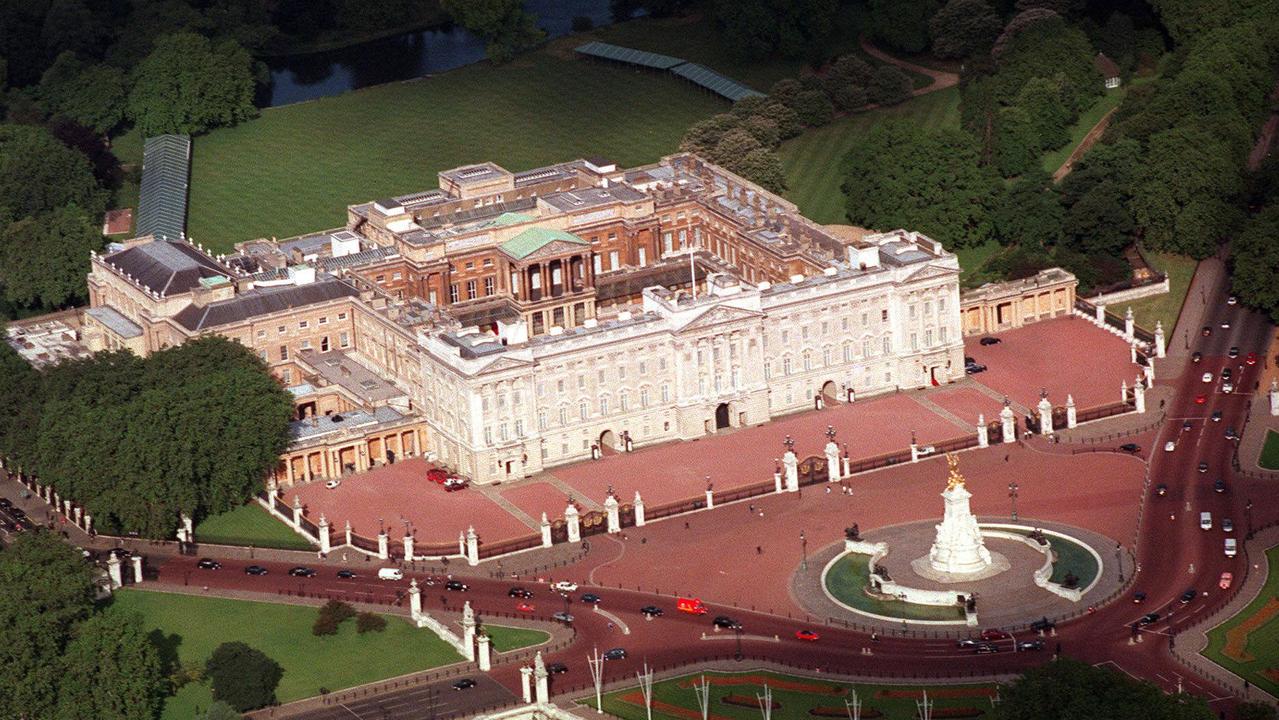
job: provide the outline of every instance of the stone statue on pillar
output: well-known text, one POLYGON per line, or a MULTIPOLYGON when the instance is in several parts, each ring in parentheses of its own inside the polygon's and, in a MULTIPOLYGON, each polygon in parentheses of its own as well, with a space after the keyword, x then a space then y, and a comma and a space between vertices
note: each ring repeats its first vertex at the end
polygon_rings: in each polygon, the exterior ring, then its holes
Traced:
POLYGON ((606 516, 606 532, 612 534, 621 533, 619 503, 610 486, 609 492, 605 500, 604 505, 606 516))
POLYGON ((464 654, 468 661, 475 661, 475 646, 476 624, 475 614, 468 599, 464 602, 462 619, 464 654))
POLYGON ((798 459, 793 449, 794 445, 794 441, 788 434, 783 443, 786 450, 783 456, 782 460, 785 476, 786 488, 788 492, 795 492, 799 490, 798 473, 798 459))
POLYGON ((1161 319, 1156 324, 1154 335, 1155 339, 1155 351, 1156 357, 1161 358, 1166 357, 1166 339, 1161 319))
POLYGON ((1073 400, 1073 395, 1068 394, 1066 404, 1066 410, 1067 428, 1074 429, 1077 425, 1077 411, 1075 403, 1073 400))
POLYGON ((579 512, 571 497, 565 511, 565 518, 568 534, 568 542, 573 543, 580 542, 581 538, 580 527, 580 517, 579 512))
POLYGON ((478 537, 473 526, 469 526, 466 535, 466 545, 467 549, 466 556, 468 564, 474 566, 479 565, 478 544, 478 537))
POLYGON ((548 519, 547 514, 543 511, 541 518, 540 528, 542 544, 543 547, 551 547, 553 543, 551 528, 551 524, 548 519))
POLYGON ((1125 317, 1125 337, 1131 341, 1134 337, 1134 333, 1135 325, 1133 313, 1131 306, 1126 308, 1125 317))
POLYGON ((839 459, 839 448, 835 440, 836 436, 836 432, 833 426, 828 425, 826 436, 828 441, 825 446, 824 452, 828 470, 828 482, 838 482, 841 478, 841 471, 839 459))
POLYGON ((1135 409, 1137 413, 1145 413, 1146 409, 1145 402, 1145 387, 1139 376, 1133 387, 1135 409))
POLYGON ((1002 442, 1006 443, 1011 443, 1016 441, 1015 418, 1011 406, 1010 400, 1006 397, 1004 399, 1004 406, 1000 412, 1002 442))
POLYGON ((329 522, 322 512, 318 524, 318 530, 320 549, 321 554, 326 554, 330 552, 331 547, 329 522))
POLYGON ((1052 407, 1047 397, 1046 389, 1041 389, 1041 398, 1037 406, 1039 418, 1041 435, 1048 435, 1053 432, 1052 411, 1052 407))
POLYGON ((978 447, 989 447, 989 431, 984 418, 984 414, 979 414, 976 431, 977 431, 978 447))
POLYGON ((549 705, 549 693, 548 672, 541 651, 538 651, 535 656, 534 665, 534 676, 536 688, 536 703, 541 706, 549 705))
POLYGON ((1269 391, 1270 413, 1273 416, 1279 416, 1279 380, 1272 380, 1272 381, 1269 391))
POLYGON ((936 526, 936 537, 927 558, 919 558, 911 564, 919 572, 932 579, 944 581, 968 579, 991 570, 995 565, 995 558, 986 547, 975 517, 971 511, 969 501, 972 495, 965 487, 965 480, 958 470, 958 456, 948 453, 949 475, 946 489, 941 493, 945 507, 943 521, 936 526))

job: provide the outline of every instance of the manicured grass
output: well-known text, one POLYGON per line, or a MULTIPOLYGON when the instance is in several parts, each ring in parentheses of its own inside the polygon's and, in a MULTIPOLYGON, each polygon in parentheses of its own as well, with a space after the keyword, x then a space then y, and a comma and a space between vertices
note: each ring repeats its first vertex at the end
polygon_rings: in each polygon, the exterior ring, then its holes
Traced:
POLYGON ((491 648, 498 652, 506 652, 542 644, 550 639, 550 635, 544 631, 526 628, 484 625, 485 629, 491 639, 491 648))
POLYGON ((1268 430, 1263 448, 1258 459, 1258 464, 1263 468, 1269 470, 1279 470, 1279 434, 1273 430, 1268 430))
POLYGON ((1137 326, 1154 331, 1157 322, 1162 322, 1168 345, 1172 344, 1175 338, 1175 329, 1182 306, 1185 301, 1197 263, 1194 259, 1186 256, 1164 253, 1147 253, 1156 270, 1168 274, 1170 282, 1170 289, 1169 293, 1139 299, 1110 308, 1122 316, 1128 306, 1132 307, 1137 326))
MULTIPOLYGON (((763 694, 763 683, 768 682, 776 706, 771 716, 780 720, 811 720, 810 710, 818 707, 845 708, 845 700, 852 700, 852 691, 856 691, 864 717, 873 708, 889 720, 912 720, 917 717, 916 695, 908 695, 904 692, 927 690, 935 712, 948 708, 975 708, 989 711, 992 707, 990 696, 993 692, 993 685, 900 686, 834 682, 824 679, 785 675, 766 671, 745 673, 697 673, 653 683, 653 717, 681 720, 701 715, 693 684, 700 682, 703 676, 712 684, 709 709, 712 717, 726 717, 741 720, 755 720, 761 716, 757 708, 735 706, 723 702, 724 697, 731 694, 753 697, 763 694), (666 711, 664 706, 673 706, 684 711, 666 711)), ((602 706, 607 713, 626 720, 646 720, 642 696, 637 686, 603 695, 602 706)), ((579 704, 595 708, 594 695, 578 699, 579 704)))
POLYGON ((961 608, 922 605, 898 601, 882 600, 870 597, 863 590, 869 583, 868 555, 853 553, 846 556, 833 566, 824 578, 827 590, 835 597, 846 604, 862 611, 895 618, 919 620, 961 620, 965 616, 961 608))
POLYGON ((797 204, 804 215, 821 224, 847 223, 844 195, 840 188, 843 180, 843 159, 850 149, 864 138, 876 124, 889 117, 906 118, 926 128, 959 127, 959 93, 957 87, 919 96, 897 106, 844 117, 823 128, 814 129, 784 143, 779 150, 788 186, 786 197, 797 204))
MULTIPOLYGON (((173 649, 181 665, 202 666, 219 644, 239 640, 265 653, 283 667, 284 674, 276 694, 281 703, 319 694, 321 687, 331 691, 461 661, 455 650, 430 631, 415 628, 400 616, 386 616, 388 621, 385 631, 357 634, 354 620, 343 623, 337 635, 320 638, 311 634, 311 627, 318 613, 315 607, 241 601, 126 589, 118 591, 106 612, 135 612, 143 616, 146 627, 155 628, 173 649)), ((172 702, 173 710, 166 709, 165 718, 190 720, 190 709, 201 702, 206 708, 209 700, 196 688, 186 688, 172 702)))
POLYGON ((437 171, 488 159, 514 171, 590 155, 603 155, 625 167, 650 162, 676 150, 685 130, 696 121, 729 108, 725 102, 671 77, 557 56, 548 50, 530 53, 505 66, 475 65, 421 80, 386 85, 262 112, 262 117, 194 140, 188 234, 205 245, 221 251, 240 241, 267 236, 284 237, 344 225, 348 204, 437 187, 437 171))
MULTIPOLYGON (((1248 635, 1243 651, 1253 659, 1243 662, 1232 658, 1223 653, 1227 640, 1227 633, 1242 623, 1246 622, 1279 596, 1279 546, 1269 548, 1266 554, 1269 566, 1267 581, 1257 598, 1237 614, 1208 633, 1209 643, 1202 654, 1214 662, 1238 674, 1256 686, 1274 695, 1279 694, 1279 679, 1274 671, 1279 670, 1279 615, 1272 615, 1268 621, 1255 628, 1248 635)), ((1237 583, 1243 578, 1236 578, 1237 583)))
POLYGON ((1121 87, 1105 91, 1088 110, 1084 111, 1069 130, 1070 140, 1061 148, 1046 153, 1042 159, 1042 168, 1050 174, 1056 171, 1067 159, 1087 134, 1101 119, 1106 113, 1120 104, 1127 92, 1128 85, 1121 85, 1121 87))
POLYGON ((998 254, 1002 248, 998 242, 991 240, 978 246, 959 249, 955 251, 958 257, 961 269, 960 282, 963 287, 969 287, 979 285, 984 281, 980 277, 983 266, 991 258, 998 254))
POLYGON ((314 546, 255 502, 251 502, 234 510, 207 518, 195 527, 196 542, 299 550, 315 550, 314 546))

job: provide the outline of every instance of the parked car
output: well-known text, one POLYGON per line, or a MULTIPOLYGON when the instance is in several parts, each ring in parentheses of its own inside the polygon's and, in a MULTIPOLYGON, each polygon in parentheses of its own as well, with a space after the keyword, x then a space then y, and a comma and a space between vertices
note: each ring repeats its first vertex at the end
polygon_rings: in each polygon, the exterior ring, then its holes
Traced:
POLYGON ((1138 454, 1141 450, 1141 446, 1136 443, 1130 443, 1125 443, 1119 446, 1119 450, 1133 454, 1138 454))
POLYGON ((1233 295, 1229 295, 1227 299, 1227 304, 1232 306, 1237 304, 1237 297, 1233 295))
POLYGON ((567 581, 560 581, 552 584, 552 589, 559 592, 569 593, 575 592, 578 588, 578 584, 567 581))
POLYGON ((1211 530, 1213 525, 1211 512, 1204 511, 1200 513, 1200 522, 1199 524, 1202 530, 1211 530))
POLYGON ((1179 599, 1181 604, 1186 604, 1194 600, 1197 595, 1197 591, 1192 588, 1182 593, 1179 599))
POLYGON ((1213 422, 1220 422, 1222 418, 1222 411, 1215 411, 1211 413, 1210 418, 1213 422))
POLYGON ((1143 591, 1134 592, 1133 601, 1135 604, 1139 604, 1144 603, 1147 598, 1147 594, 1143 591))
POLYGON ((961 649, 974 649, 980 642, 974 639, 969 638, 967 639, 959 639, 956 646, 961 649))
POLYGON ((448 480, 451 476, 447 471, 441 468, 431 468, 427 470, 427 480, 438 484, 442 484, 448 480))
POLYGON ((623 648, 613 648, 606 651, 603 655, 604 659, 609 660, 621 660, 627 658, 627 651, 623 648))
POLYGON ((1233 376, 1233 371, 1229 368, 1224 368, 1221 372, 1221 376, 1222 380, 1231 380, 1233 376))
POLYGON ((1199 462, 1197 469, 1199 473, 1205 473, 1209 470, 1207 462, 1199 462))
POLYGON ((288 575, 295 577, 305 577, 309 578, 315 576, 316 572, 310 568, 302 566, 298 566, 290 569, 288 575))
POLYGON ((979 344, 983 346, 988 346, 1001 343, 1003 341, 999 338, 994 336, 984 336, 979 340, 979 344))
POLYGON ((8 498, 0 497, 0 509, 8 510, 13 507, 12 502, 8 498))
POLYGON ((586 593, 581 596, 580 601, 589 604, 598 604, 603 600, 599 595, 592 593, 586 593))
POLYGON ((1204 372, 1201 379, 1203 383, 1209 383, 1213 382, 1214 378, 1213 373, 1209 372, 1204 372))
POLYGON ((1214 483, 1213 488, 1215 493, 1225 493, 1227 488, 1225 482, 1221 479, 1217 479, 1214 483))
POLYGON ((1236 429, 1232 426, 1227 428, 1225 432, 1225 438, 1228 440, 1233 440, 1237 439, 1236 429))
POLYGON ((403 571, 399 568, 379 568, 377 576, 379 580, 390 581, 398 581, 403 579, 403 571))
POLYGON ((1207 337, 1211 335, 1212 330, 1210 326, 1203 326, 1201 332, 1202 336, 1207 337))
POLYGON ((205 558, 198 561, 197 566, 199 569, 208 570, 217 570, 222 568, 222 564, 215 560, 209 558, 205 558))
POLYGON ((1193 353, 1191 358, 1193 363, 1199 363, 1202 359, 1202 353, 1197 351, 1193 353))
POLYGON ((525 588, 521 587, 512 587, 508 592, 508 597, 528 599, 533 597, 533 593, 525 588))
POLYGON ((1194 400, 1195 404, 1201 405, 1206 403, 1207 397, 1205 394, 1198 394, 1194 400))
POLYGON ((1254 352, 1249 352, 1245 358, 1245 363, 1248 365, 1255 365, 1257 361, 1257 354, 1254 352))
POLYGON ((650 605, 641 608, 641 613, 649 617, 660 617, 665 613, 662 609, 656 606, 650 605))
POLYGON ((713 620, 713 625, 716 627, 726 629, 735 629, 740 628, 740 624, 735 620, 730 617, 721 615, 722 616, 716 616, 713 620))
POLYGON ((1224 394, 1228 394, 1233 393, 1234 387, 1232 382, 1226 381, 1228 382, 1223 382, 1221 390, 1224 394))
POLYGON ((1224 554, 1228 557, 1235 557, 1237 554, 1237 546, 1238 544, 1236 538, 1231 537, 1224 540, 1224 554))
POLYGON ((260 576, 268 574, 267 569, 257 565, 251 565, 244 568, 245 575, 260 576))
POLYGON ((1137 622, 1138 626, 1144 627, 1153 624, 1158 621, 1162 616, 1158 613, 1153 612, 1143 615, 1137 622))
POLYGON ((996 645, 989 643, 980 643, 975 648, 975 654, 991 654, 996 653, 1000 650, 996 645))
POLYGON ((1182 431, 1184 432, 1192 430, 1192 425, 1191 421, 1187 420, 1182 423, 1182 431))
POLYGON ((1011 635, 1005 631, 994 628, 990 628, 982 631, 980 635, 981 639, 985 641, 997 641, 1011 638, 1011 635))
POLYGON ((988 369, 986 365, 978 363, 970 364, 965 366, 965 372, 968 374, 975 374, 986 371, 988 369))
POLYGON ((1173 452, 1176 448, 1176 444, 1174 440, 1170 440, 1165 443, 1164 450, 1167 452, 1173 452))
POLYGON ((820 638, 819 634, 811 630, 803 629, 795 632, 796 639, 804 641, 816 641, 820 638))
POLYGON ((1044 649, 1046 643, 1041 639, 1034 639, 1019 642, 1016 648, 1020 651, 1036 651, 1044 649))
POLYGON ((455 690, 464 690, 474 688, 477 684, 475 680, 470 678, 463 678, 453 683, 451 687, 455 690))
POLYGON ((443 487, 447 492, 451 492, 464 489, 468 486, 468 482, 460 478, 452 477, 443 482, 443 487))
POLYGON ((1225 319, 1220 322, 1220 327, 1223 329, 1229 329, 1231 326, 1229 319, 1225 319))
POLYGON ((1030 626, 1030 630, 1037 632, 1046 632, 1055 628, 1055 623, 1049 620, 1045 617, 1043 617, 1039 620, 1033 621, 1030 626))
POLYGON ((1161 483, 1155 486, 1155 494, 1158 496, 1163 496, 1167 494, 1168 489, 1167 484, 1161 483))
POLYGON ((566 664, 559 662, 546 664, 547 673, 552 675, 561 674, 568 672, 568 668, 566 664))
POLYGON ((1232 359, 1237 358, 1240 354, 1240 349, 1236 346, 1232 346, 1227 353, 1228 357, 1232 359))
POLYGON ((470 586, 458 580, 449 580, 444 585, 445 589, 449 591, 464 592, 468 591, 470 586))

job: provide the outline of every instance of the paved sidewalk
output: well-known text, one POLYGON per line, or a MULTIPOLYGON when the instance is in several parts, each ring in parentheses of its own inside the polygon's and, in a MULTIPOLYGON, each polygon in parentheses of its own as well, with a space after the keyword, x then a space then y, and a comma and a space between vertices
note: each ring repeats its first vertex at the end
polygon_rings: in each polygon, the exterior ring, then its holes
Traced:
POLYGON ((1204 324, 1203 320, 1207 312, 1206 298, 1214 296, 1218 284, 1226 280, 1225 264, 1217 257, 1210 257, 1198 263, 1183 303, 1176 327, 1166 335, 1166 350, 1169 357, 1188 357, 1192 352, 1195 344, 1191 340, 1191 335, 1204 324))
POLYGON ((1171 653, 1193 672, 1234 690, 1236 697, 1279 705, 1279 699, 1254 686, 1245 690, 1244 679, 1200 654, 1209 644, 1207 632, 1233 617, 1258 597, 1267 580, 1269 569, 1265 554, 1268 549, 1279 544, 1279 526, 1256 533, 1255 538, 1246 542, 1245 551, 1252 565, 1242 586, 1233 599, 1214 614, 1202 620, 1192 628, 1182 631, 1175 636, 1178 641, 1171 653))
POLYGON ((1279 479, 1279 471, 1264 469, 1259 464, 1260 455, 1270 430, 1279 432, 1279 416, 1270 415, 1268 393, 1263 392, 1253 396, 1250 413, 1247 418, 1238 447, 1238 458, 1241 470, 1246 473, 1279 479))

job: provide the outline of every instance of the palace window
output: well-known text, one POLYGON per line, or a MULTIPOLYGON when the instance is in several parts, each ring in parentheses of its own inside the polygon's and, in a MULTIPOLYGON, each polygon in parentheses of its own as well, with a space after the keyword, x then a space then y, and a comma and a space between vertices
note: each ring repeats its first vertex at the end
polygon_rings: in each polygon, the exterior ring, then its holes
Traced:
POLYGON ((457 303, 459 300, 459 290, 458 285, 455 283, 450 285, 449 295, 451 303, 457 303))
POLYGON ((494 294, 495 288, 494 278, 492 276, 484 277, 484 292, 485 296, 490 296, 494 294))
POLYGON ((475 280, 468 280, 467 283, 467 296, 468 300, 472 300, 477 298, 477 284, 475 280))
POLYGON ((669 384, 663 384, 661 387, 661 398, 663 403, 667 403, 670 399, 669 384))
POLYGON ((647 408, 649 404, 649 391, 647 387, 645 387, 640 389, 640 404, 641 408, 647 408))

